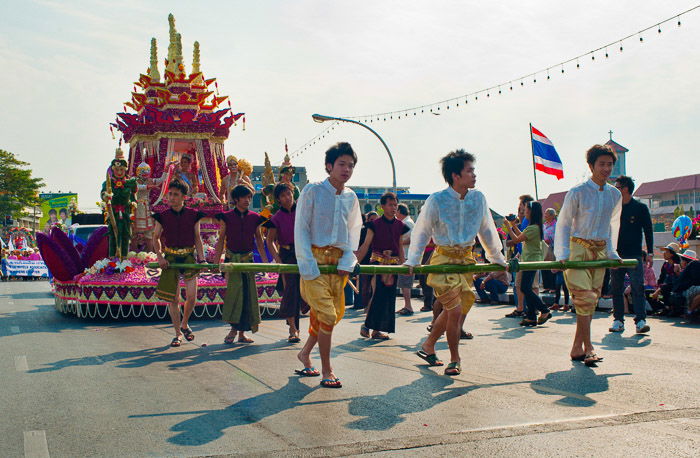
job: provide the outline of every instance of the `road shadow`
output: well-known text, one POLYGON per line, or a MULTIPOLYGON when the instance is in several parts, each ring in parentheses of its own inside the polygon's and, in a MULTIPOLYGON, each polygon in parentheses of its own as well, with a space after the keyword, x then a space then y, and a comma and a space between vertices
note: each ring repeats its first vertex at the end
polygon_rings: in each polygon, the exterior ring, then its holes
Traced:
POLYGON ((168 368, 178 368, 189 367, 204 363, 216 361, 231 362, 256 354, 284 350, 292 350, 296 348, 289 345, 285 340, 263 344, 235 345, 216 344, 205 347, 190 346, 175 350, 168 345, 132 351, 121 351, 101 355, 76 358, 70 358, 50 363, 41 368, 31 370, 27 373, 39 373, 57 371, 70 367, 83 366, 99 366, 109 363, 116 362, 114 367, 127 369, 143 367, 158 363, 169 363, 168 368))
POLYGON ((50 291, 33 291, 31 292, 15 293, 5 294, 3 299, 10 299, 14 300, 23 299, 43 299, 45 298, 51 300, 53 303, 53 293, 50 291))
POLYGON ((390 429, 405 420, 408 414, 426 411, 440 404, 478 389, 483 388, 530 383, 530 381, 520 381, 462 386, 453 386, 456 380, 451 377, 437 374, 425 366, 419 366, 421 377, 406 385, 393 388, 384 394, 378 395, 357 396, 350 399, 347 411, 353 416, 362 417, 344 425, 351 429, 370 431, 381 431, 390 429))
POLYGON ((586 366, 581 363, 572 363, 573 367, 569 370, 563 371, 552 372, 546 375, 545 378, 531 382, 531 389, 539 394, 545 395, 560 396, 554 403, 568 406, 577 407, 590 407, 598 403, 587 394, 604 392, 609 389, 609 378, 626 375, 631 375, 631 373, 605 374, 596 374, 592 368, 586 366))
POLYGON ((610 332, 603 337, 598 345, 604 350, 619 351, 629 347, 640 348, 648 346, 652 343, 652 339, 647 334, 635 334, 624 338, 620 333, 614 332, 616 333, 610 332))
MULTIPOLYGON (((276 390, 241 400, 223 409, 190 412, 186 411, 157 414, 132 415, 127 418, 143 418, 172 415, 198 415, 175 424, 169 429, 177 434, 167 439, 169 443, 182 446, 200 446, 216 440, 223 436, 226 429, 238 426, 247 425, 259 422, 266 418, 302 405, 301 401, 318 387, 302 384, 298 375, 290 376, 286 385, 276 390)), ((317 401, 319 402, 303 403, 303 405, 317 404, 337 401, 317 401)))

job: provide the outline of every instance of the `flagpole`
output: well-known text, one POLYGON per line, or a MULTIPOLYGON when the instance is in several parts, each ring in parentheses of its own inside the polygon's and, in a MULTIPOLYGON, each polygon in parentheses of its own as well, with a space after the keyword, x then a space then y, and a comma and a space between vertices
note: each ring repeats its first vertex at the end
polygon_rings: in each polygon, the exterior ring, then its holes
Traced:
POLYGON ((535 164, 534 145, 533 141, 534 141, 532 133, 532 125, 533 124, 529 123, 529 129, 531 140, 531 148, 533 168, 533 173, 535 188, 535 200, 537 201, 539 200, 538 193, 537 181, 535 164))

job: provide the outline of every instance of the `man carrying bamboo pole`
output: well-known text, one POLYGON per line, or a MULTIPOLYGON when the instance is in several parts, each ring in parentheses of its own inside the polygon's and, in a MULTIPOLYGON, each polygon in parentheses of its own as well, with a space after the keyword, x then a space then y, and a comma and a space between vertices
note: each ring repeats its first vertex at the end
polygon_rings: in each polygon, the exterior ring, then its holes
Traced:
MULTIPOLYGON (((220 223, 219 236, 215 251, 215 259, 219 261, 225 245, 226 249, 226 262, 245 263, 253 262, 253 248, 255 243, 264 263, 268 262, 264 248, 260 225, 267 220, 259 214, 248 210, 254 193, 246 185, 237 185, 231 192, 231 200, 234 204, 234 208, 224 213, 217 214, 216 218, 220 223)), ((239 343, 250 343, 254 341, 245 335, 245 331, 257 332, 261 319, 254 273, 228 272, 226 276, 227 280, 226 292, 222 309, 222 319, 230 324, 231 330, 225 338, 224 343, 233 344, 237 334, 239 343)))
MULTIPOLYGON (((391 191, 381 195, 380 202, 384 214, 372 222, 366 223, 367 233, 365 240, 357 254, 358 259, 363 259, 367 251, 371 252, 370 263, 384 265, 399 265, 405 262, 404 252, 401 242, 402 235, 411 230, 396 217, 398 206, 398 196, 391 191)), ((388 340, 390 338, 386 333, 395 333, 395 316, 397 280, 397 275, 393 274, 374 275, 373 293, 369 304, 365 322, 361 327, 360 335, 364 337, 370 337, 370 330, 372 330, 371 339, 388 340)))
MULTIPOLYGON (((607 182, 617 158, 615 152, 607 146, 594 145, 587 151, 586 159, 592 174, 591 178, 568 191, 559 214, 554 245, 554 253, 557 261, 590 261, 604 259, 621 260, 616 250, 621 210, 621 192, 607 182)), ((591 341, 591 322, 601 292, 605 269, 571 269, 564 272, 565 280, 576 309, 577 321, 576 331, 570 355, 572 360, 585 362, 586 366, 594 366, 603 359, 595 354, 591 341)))
POLYGON ((183 333, 187 341, 192 341, 195 337, 187 322, 193 310, 197 294, 197 269, 180 269, 169 267, 170 263, 180 263, 193 264, 195 260, 195 252, 200 260, 204 259, 203 248, 199 231, 199 220, 205 216, 202 212, 184 206, 184 200, 189 191, 188 185, 178 180, 173 180, 168 186, 168 203, 170 208, 160 213, 153 214, 155 225, 153 237, 153 244, 159 266, 162 270, 157 287, 156 294, 158 298, 167 302, 169 312, 176 334, 171 343, 171 347, 179 347, 182 341, 183 333), (179 278, 182 273, 185 281, 186 298, 181 321, 179 306, 180 291, 179 278))
POLYGON ((318 376, 319 372, 311 364, 310 353, 318 342, 322 368, 321 387, 338 388, 343 386, 332 370, 330 358, 331 339, 334 327, 344 315, 345 306, 344 287, 357 261, 354 252, 358 249, 362 220, 357 195, 345 185, 352 175, 358 158, 349 143, 341 142, 328 149, 325 154, 325 168, 329 176, 324 182, 305 185, 297 204, 294 239, 301 280, 301 295, 311 308, 310 317, 309 338, 297 356, 304 366, 298 373, 303 376, 318 376), (320 274, 318 265, 337 264, 337 274, 320 274))
MULTIPOLYGON (((413 231, 406 264, 411 267, 419 265, 426 245, 432 237, 436 246, 429 265, 454 264, 475 264, 472 250, 477 234, 489 260, 497 264, 507 266, 502 251, 502 243, 497 231, 484 195, 479 191, 474 189, 476 178, 474 163, 476 158, 462 149, 449 153, 441 159, 442 174, 449 186, 444 190, 431 194, 425 203, 413 231)), ((446 331, 451 360, 445 371, 445 375, 459 375, 461 371, 461 360, 459 352, 461 317, 468 313, 475 300, 475 296, 472 290, 473 279, 471 273, 451 274, 431 274, 427 278, 427 283, 434 288, 436 299, 442 306, 443 310, 433 325, 430 333, 417 355, 433 366, 444 365, 436 356, 434 345, 446 331)))

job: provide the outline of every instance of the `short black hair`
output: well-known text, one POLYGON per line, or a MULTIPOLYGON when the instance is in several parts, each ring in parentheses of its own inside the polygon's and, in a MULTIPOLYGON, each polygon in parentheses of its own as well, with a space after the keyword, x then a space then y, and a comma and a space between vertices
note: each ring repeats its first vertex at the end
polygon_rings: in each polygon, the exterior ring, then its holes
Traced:
POLYGON ((285 183, 278 183, 274 188, 273 193, 275 200, 279 200, 279 198, 283 192, 288 191, 292 192, 292 189, 285 183))
POLYGON ((599 157, 604 156, 611 156, 613 160, 613 164, 615 164, 617 160, 617 155, 611 147, 607 145, 601 145, 597 144, 588 149, 586 156, 586 160, 589 165, 593 166, 599 157))
POLYGON ((243 197, 253 194, 251 190, 247 186, 243 185, 236 185, 231 192, 231 199, 235 201, 236 200, 243 197))
POLYGON ((345 155, 352 157, 355 166, 358 160, 357 156, 350 144, 346 142, 339 142, 329 148, 325 153, 325 164, 329 164, 333 166, 338 158, 345 155))
POLYGON ((407 205, 402 203, 401 202, 398 206, 398 212, 403 215, 406 216, 410 215, 409 214, 409 210, 407 205))
POLYGON ((51 215, 55 215, 57 214, 56 210, 52 208, 52 209, 49 210, 48 214, 51 215))
POLYGON ((66 208, 62 208, 59 210, 59 214, 61 214, 62 213, 67 215, 68 213, 67 209, 66 208))
POLYGON ((519 197, 519 201, 524 204, 526 204, 535 200, 532 196, 528 194, 524 194, 519 197))
POLYGON ((453 185, 452 173, 460 175, 466 162, 475 162, 475 158, 473 154, 467 152, 463 149, 458 149, 449 153, 440 160, 443 178, 449 185, 453 185))
POLYGON ((380 198, 380 203, 381 205, 385 205, 389 200, 394 200, 398 202, 398 198, 396 194, 392 192, 385 192, 380 198))
POLYGON ((365 214, 368 221, 371 216, 379 216, 377 212, 375 211, 370 211, 365 214))
POLYGON ((179 190, 183 195, 187 195, 189 192, 189 186, 185 183, 182 181, 178 179, 171 181, 168 186, 168 190, 173 189, 173 188, 179 190))
POLYGON ((635 185, 634 181, 631 177, 624 175, 620 175, 622 176, 617 177, 615 181, 618 184, 622 187, 626 187, 631 195, 635 189, 635 185))

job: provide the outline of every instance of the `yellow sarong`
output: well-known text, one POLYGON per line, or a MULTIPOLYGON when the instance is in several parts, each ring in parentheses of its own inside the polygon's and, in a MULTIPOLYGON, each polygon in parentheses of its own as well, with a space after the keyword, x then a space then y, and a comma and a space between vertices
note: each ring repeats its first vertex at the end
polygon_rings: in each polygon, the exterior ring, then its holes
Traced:
MULTIPOLYGON (((602 286, 605 274, 605 268, 599 269, 569 269, 564 271, 564 277, 568 288, 572 297, 572 301, 575 307, 577 315, 588 316, 593 315, 599 298, 601 294, 602 286)), ((582 239, 577 237, 571 237, 569 261, 590 261, 607 259, 606 241, 602 241, 582 239)))
MULTIPOLYGON (((475 295, 472 290, 473 282, 473 274, 467 273, 431 274, 427 276, 427 284, 434 289, 436 300, 440 302, 445 310, 451 310, 461 304, 461 313, 465 315, 469 312, 475 300, 475 295)), ((428 265, 442 265, 446 264, 461 265, 475 264, 472 247, 446 246, 436 246, 436 247, 428 265)))
MULTIPOLYGON (((312 280, 300 279, 300 289, 302 297, 310 307, 310 317, 309 334, 316 337, 319 332, 330 335, 335 325, 344 317, 345 307, 345 301, 344 288, 348 280, 348 276, 342 276, 335 274, 323 274, 312 280)), ((320 247, 312 246, 312 252, 319 265, 337 265, 339 260, 343 253, 338 247, 320 247)))

